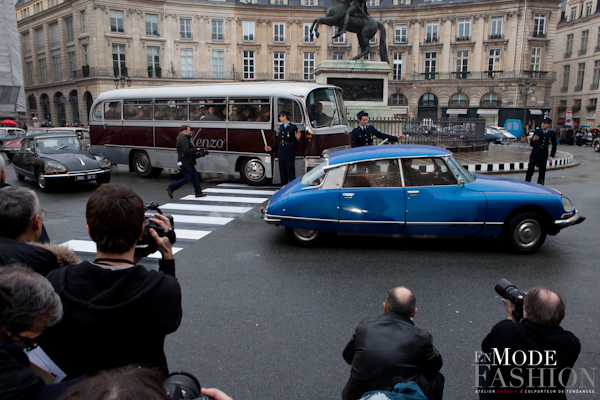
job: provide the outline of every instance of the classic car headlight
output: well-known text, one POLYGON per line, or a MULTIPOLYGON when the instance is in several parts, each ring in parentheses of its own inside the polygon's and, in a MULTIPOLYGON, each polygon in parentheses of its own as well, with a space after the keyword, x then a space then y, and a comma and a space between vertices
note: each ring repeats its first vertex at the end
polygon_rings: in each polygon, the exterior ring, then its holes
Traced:
POLYGON ((575 208, 572 202, 566 197, 562 197, 562 201, 564 210, 568 213, 574 211, 575 209, 575 208))
POLYGON ((57 173, 66 172, 66 167, 62 164, 57 162, 47 161, 44 164, 44 170, 47 172, 53 173, 57 173))
POLYGON ((107 158, 103 158, 99 163, 100 168, 109 168, 111 165, 111 163, 109 159, 107 158))

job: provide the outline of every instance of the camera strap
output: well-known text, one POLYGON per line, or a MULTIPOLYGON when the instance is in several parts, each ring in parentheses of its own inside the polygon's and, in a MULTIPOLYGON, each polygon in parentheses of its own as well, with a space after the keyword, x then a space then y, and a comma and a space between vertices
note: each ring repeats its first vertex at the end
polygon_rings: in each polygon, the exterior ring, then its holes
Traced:
POLYGON ((94 264, 107 265, 111 265, 106 263, 106 262, 125 263, 129 265, 134 265, 136 264, 130 261, 130 260, 114 258, 98 258, 93 261, 94 264))

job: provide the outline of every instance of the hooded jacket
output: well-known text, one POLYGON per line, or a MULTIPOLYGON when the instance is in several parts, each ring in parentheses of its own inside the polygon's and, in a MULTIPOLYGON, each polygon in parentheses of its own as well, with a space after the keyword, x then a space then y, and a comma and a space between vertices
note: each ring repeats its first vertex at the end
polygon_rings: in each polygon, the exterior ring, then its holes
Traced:
POLYGON ((40 274, 46 276, 51 271, 62 266, 75 264, 81 261, 74 252, 66 247, 58 245, 46 244, 35 242, 23 242, 3 237, 0 237, 0 265, 6 265, 12 262, 17 262, 28 266, 40 274))
POLYGON ((147 270, 144 266, 138 265, 129 268, 109 269, 87 262, 62 268, 51 272, 47 277, 62 300, 64 312, 62 321, 55 326, 48 328, 41 338, 40 345, 46 352, 67 375, 68 380, 85 374, 91 376, 100 371, 132 364, 156 368, 164 374, 168 374, 167 362, 163 349, 165 336, 177 330, 180 324, 182 316, 180 285, 175 278, 174 260, 159 260, 159 271, 147 270))

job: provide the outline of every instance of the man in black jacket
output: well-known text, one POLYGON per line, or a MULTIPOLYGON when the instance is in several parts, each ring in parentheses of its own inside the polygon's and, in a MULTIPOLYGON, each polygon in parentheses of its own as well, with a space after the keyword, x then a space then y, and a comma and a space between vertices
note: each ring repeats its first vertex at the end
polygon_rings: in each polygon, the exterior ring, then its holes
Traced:
POLYGON ((373 144, 373 135, 381 139, 387 139, 392 142, 397 142, 401 139, 405 139, 405 135, 401 135, 398 137, 385 134, 380 132, 371 125, 368 125, 369 120, 368 115, 365 111, 360 111, 357 115, 360 125, 351 132, 351 148, 365 146, 373 144))
POLYGON ((486 381, 481 388, 480 399, 521 399, 566 400, 565 389, 572 368, 577 360, 581 347, 580 342, 574 334, 559 327, 565 312, 565 302, 563 297, 555 291, 541 287, 536 287, 528 291, 524 301, 524 318, 518 322, 514 315, 515 305, 502 298, 509 317, 495 325, 482 343, 485 363, 480 368, 479 377, 486 381))
POLYGON ((417 311, 415 295, 406 287, 396 287, 389 291, 386 300, 383 304, 384 313, 381 317, 367 318, 361 322, 352 338, 344 350, 343 357, 352 367, 350 377, 342 393, 343 400, 357 400, 366 392, 373 390, 391 390, 396 383, 407 381, 416 381, 421 387, 426 386, 424 391, 428 398, 441 398, 443 389, 443 377, 439 372, 443 363, 441 355, 433 345, 433 340, 430 333, 414 326, 413 318, 417 311))
MULTIPOLYGON (((165 337, 178 329, 182 318, 181 297, 181 288, 175 277, 175 264, 170 241, 166 236, 160 237, 153 228, 149 232, 162 255, 158 271, 149 270, 134 259, 135 247, 144 230, 144 205, 140 197, 128 187, 112 184, 103 184, 88 199, 86 214, 89 235, 97 245, 96 259, 92 262, 87 261, 52 271, 47 277, 62 300, 64 312, 62 321, 45 332, 39 343, 49 356, 67 375, 67 380, 83 375, 91 376, 100 371, 133 364, 158 369, 165 377, 168 372, 167 362, 163 349, 165 337)), ((169 219, 159 214, 150 219, 163 228, 164 232, 171 230, 169 219)))
POLYGON ((290 111, 282 110, 279 114, 279 121, 282 123, 279 128, 278 135, 278 142, 272 146, 265 146, 265 151, 269 152, 278 150, 280 176, 282 185, 285 185, 296 178, 295 169, 295 144, 301 144, 301 134, 296 125, 290 122, 290 111))
POLYGON ((173 198, 173 192, 185 184, 191 181, 194 187, 196 197, 205 197, 206 195, 202 191, 199 181, 200 179, 199 174, 195 168, 196 162, 196 152, 200 149, 195 148, 191 142, 191 127, 188 125, 182 125, 176 140, 178 140, 176 144, 178 157, 178 163, 183 174, 183 178, 169 185, 166 189, 170 198, 173 198))
POLYGON ((553 120, 546 118, 541 123, 541 129, 536 129, 530 143, 532 150, 526 175, 526 181, 530 183, 536 166, 538 167, 538 184, 544 185, 545 180, 546 166, 547 161, 552 162, 557 150, 557 143, 555 131, 549 129, 553 120), (548 157, 548 148, 551 144, 552 148, 550 155, 548 157))

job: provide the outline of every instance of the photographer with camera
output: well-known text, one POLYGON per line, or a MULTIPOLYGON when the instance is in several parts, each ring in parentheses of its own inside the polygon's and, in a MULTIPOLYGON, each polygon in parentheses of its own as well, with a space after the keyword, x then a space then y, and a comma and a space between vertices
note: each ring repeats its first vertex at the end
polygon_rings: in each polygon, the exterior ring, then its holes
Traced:
POLYGON ((577 359, 581 349, 580 340, 572 333, 559 326, 565 315, 565 301, 563 296, 552 290, 542 287, 535 287, 526 292, 522 292, 505 279, 501 279, 496 286, 496 291, 503 297, 502 301, 508 314, 508 318, 496 324, 481 344, 483 352, 479 374, 479 378, 485 381, 480 388, 480 399, 520 398, 535 399, 566 399, 565 390, 571 370, 577 359))
POLYGON ((135 256, 136 245, 146 229, 144 204, 139 196, 128 187, 114 184, 104 184, 94 192, 88 201, 86 211, 88 233, 97 246, 96 259, 92 262, 87 261, 52 271, 47 277, 62 300, 64 316, 61 322, 47 330, 41 338, 40 345, 46 352, 67 375, 67 380, 82 375, 93 375, 99 371, 134 364, 158 369, 165 377, 168 373, 167 362, 163 349, 165 336, 177 330, 182 320, 181 289, 175 277, 175 266, 169 232, 172 228, 168 218, 158 213, 149 219, 158 228, 148 230, 162 256, 158 271, 148 269, 142 265, 138 265, 135 256), (164 232, 164 236, 159 236, 157 230, 164 232))
POLYGON ((195 148, 191 142, 191 127, 188 125, 182 125, 179 133, 176 139, 177 140, 176 145, 179 165, 184 176, 181 179, 169 185, 166 189, 170 198, 173 198, 173 192, 181 187, 191 181, 194 187, 196 198, 207 196, 202 191, 199 181, 200 177, 195 167, 197 158, 204 156, 208 153, 205 149, 195 148))

